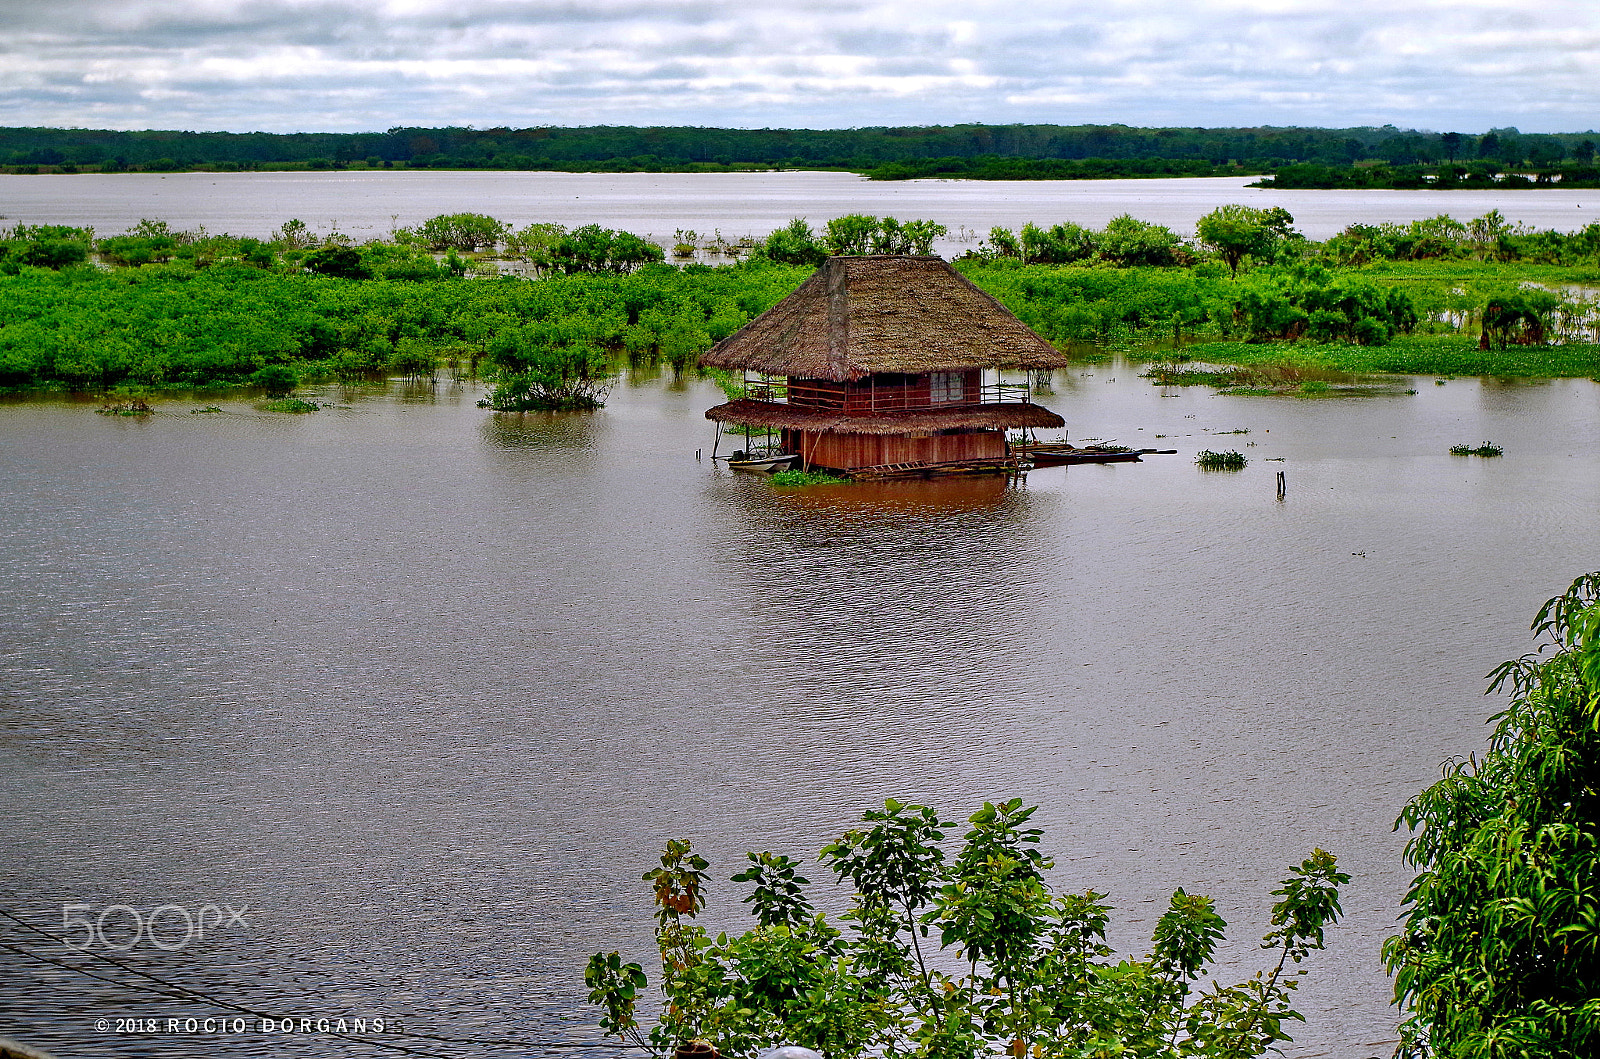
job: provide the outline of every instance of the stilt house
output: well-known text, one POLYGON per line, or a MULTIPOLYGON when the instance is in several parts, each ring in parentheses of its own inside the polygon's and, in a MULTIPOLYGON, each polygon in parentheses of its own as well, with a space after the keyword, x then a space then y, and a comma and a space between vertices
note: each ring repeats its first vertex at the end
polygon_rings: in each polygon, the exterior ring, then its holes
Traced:
POLYGON ((746 396, 708 409, 707 419, 777 433, 778 452, 798 455, 803 466, 850 472, 905 465, 937 471, 1001 470, 1011 465, 1006 429, 1063 427, 1062 417, 1032 402, 1027 385, 1000 383, 998 368, 1045 370, 1065 365, 1066 357, 944 261, 934 256, 848 256, 830 258, 794 293, 700 357, 702 366, 746 371, 746 396))

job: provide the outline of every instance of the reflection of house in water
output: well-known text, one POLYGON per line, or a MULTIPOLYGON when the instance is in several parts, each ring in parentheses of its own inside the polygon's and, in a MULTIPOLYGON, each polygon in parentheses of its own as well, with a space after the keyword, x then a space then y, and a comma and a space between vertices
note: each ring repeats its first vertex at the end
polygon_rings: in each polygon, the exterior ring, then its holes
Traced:
POLYGON ((746 371, 746 396, 707 410, 706 418, 774 435, 779 452, 797 455, 803 465, 868 475, 896 468, 922 473, 998 471, 1014 466, 1005 437, 1006 428, 1062 427, 1062 417, 1031 402, 1027 385, 1000 383, 998 368, 1048 370, 1068 363, 1065 356, 938 257, 863 256, 830 258, 790 296, 700 357, 702 366, 746 371))

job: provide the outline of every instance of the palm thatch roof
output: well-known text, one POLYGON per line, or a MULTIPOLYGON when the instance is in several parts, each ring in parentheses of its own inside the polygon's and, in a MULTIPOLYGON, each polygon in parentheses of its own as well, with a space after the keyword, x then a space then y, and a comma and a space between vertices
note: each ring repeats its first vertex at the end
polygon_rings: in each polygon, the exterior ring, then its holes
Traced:
POLYGON ((1065 425, 1062 417, 1038 405, 1023 402, 923 408, 848 414, 839 410, 822 409, 743 398, 710 408, 705 414, 710 420, 766 430, 784 428, 820 433, 836 432, 858 434, 925 436, 941 430, 964 428, 998 429, 1013 428, 1057 428, 1065 425))
POLYGON ((919 374, 993 367, 1043 370, 1066 365, 1067 357, 937 256, 860 256, 829 258, 794 293, 698 358, 702 366, 841 382, 861 379, 875 373, 919 374))

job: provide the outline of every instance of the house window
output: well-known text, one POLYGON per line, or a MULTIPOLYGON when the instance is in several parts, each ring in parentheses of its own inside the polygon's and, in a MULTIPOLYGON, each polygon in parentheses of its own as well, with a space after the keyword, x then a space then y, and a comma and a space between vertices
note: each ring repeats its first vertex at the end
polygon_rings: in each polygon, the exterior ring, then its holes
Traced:
POLYGON ((965 374, 960 372, 935 372, 930 375, 930 403, 934 404, 963 402, 965 398, 965 374))

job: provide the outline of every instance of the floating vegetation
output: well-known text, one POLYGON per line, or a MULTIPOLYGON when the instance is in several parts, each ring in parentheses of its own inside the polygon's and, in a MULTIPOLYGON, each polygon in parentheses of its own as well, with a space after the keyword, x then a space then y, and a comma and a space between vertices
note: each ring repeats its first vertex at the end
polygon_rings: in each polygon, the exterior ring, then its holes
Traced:
POLYGON ((769 479, 772 485, 787 488, 834 484, 847 484, 849 480, 820 472, 797 470, 786 470, 772 474, 769 479))
POLYGON ((1195 461, 1198 466, 1206 470, 1236 470, 1244 468, 1248 461, 1246 456, 1238 451, 1232 450, 1224 452, 1217 452, 1209 450, 1203 450, 1197 454, 1195 461))
POLYGON ((108 404, 96 410, 97 414, 123 416, 146 416, 154 414, 154 409, 147 401, 142 398, 135 397, 118 403, 108 404))
POLYGON ((1250 432, 1249 428, 1242 428, 1229 431, 1219 431, 1213 432, 1214 436, 1239 435, 1248 435, 1250 432))
POLYGON ((1326 394, 1329 390, 1329 384, 1324 380, 1309 380, 1302 383, 1299 388, 1299 393, 1305 395, 1317 395, 1326 394))
POLYGON ((1482 446, 1474 447, 1463 444, 1452 445, 1449 450, 1450 454, 1460 456, 1498 457, 1503 455, 1503 448, 1490 442, 1485 442, 1482 446))
POLYGON ((320 406, 316 403, 303 400, 299 398, 289 397, 265 402, 260 407, 266 411, 298 414, 318 411, 320 406))
POLYGON ((205 414, 222 413, 224 410, 220 407, 213 405, 209 405, 202 408, 191 409, 191 414, 205 414))
POLYGON ((1218 370, 1197 368, 1181 368, 1171 365, 1156 364, 1139 377, 1152 379, 1156 385, 1208 385, 1220 388, 1232 387, 1246 382, 1252 373, 1242 368, 1230 368, 1218 370))

